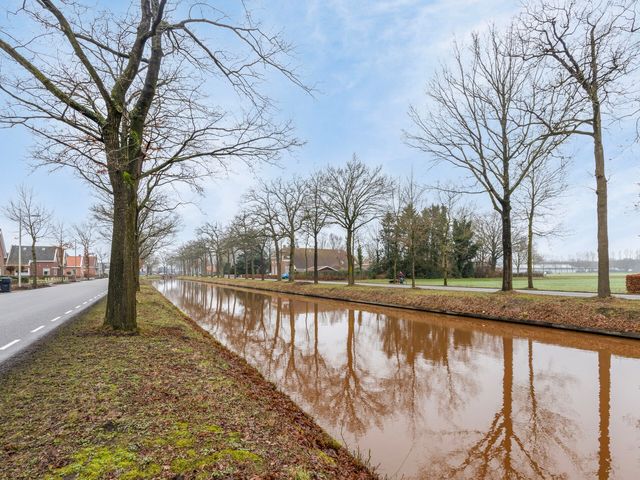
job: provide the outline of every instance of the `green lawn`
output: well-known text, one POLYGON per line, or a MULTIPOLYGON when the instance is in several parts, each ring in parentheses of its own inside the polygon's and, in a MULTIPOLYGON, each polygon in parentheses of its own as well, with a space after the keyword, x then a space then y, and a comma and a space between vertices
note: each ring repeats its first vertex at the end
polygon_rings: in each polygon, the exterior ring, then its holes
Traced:
MULTIPOLYGON (((594 274, 557 274, 553 275, 548 275, 543 278, 534 278, 534 288, 541 290, 571 291, 582 292, 596 292, 597 288, 597 276, 594 274)), ((449 286, 477 287, 498 288, 501 286, 501 278, 463 278, 461 279, 449 279, 449 286)), ((612 273, 610 278, 611 280, 611 288, 613 293, 626 293, 625 282, 625 273, 612 273)), ((443 285, 443 279, 416 279, 417 285, 443 285)), ((518 277, 514 279, 514 288, 519 289, 523 289, 527 287, 527 278, 518 277)), ((385 279, 379 280, 363 280, 363 282, 380 283, 385 283, 389 281, 385 279)), ((405 281, 410 283, 410 278, 405 281)))

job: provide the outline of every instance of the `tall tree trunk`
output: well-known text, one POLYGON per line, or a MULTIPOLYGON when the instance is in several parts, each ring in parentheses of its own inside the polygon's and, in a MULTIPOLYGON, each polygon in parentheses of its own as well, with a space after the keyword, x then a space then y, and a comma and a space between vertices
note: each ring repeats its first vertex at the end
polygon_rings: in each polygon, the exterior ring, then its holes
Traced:
POLYGON ((527 273, 528 289, 534 289, 533 278, 533 228, 534 208, 532 204, 528 217, 527 247, 527 273))
POLYGON ((347 236, 346 240, 347 252, 347 282, 350 286, 355 284, 354 271, 354 261, 352 247, 353 241, 353 233, 351 229, 347 229, 347 236))
POLYGON ((443 284, 444 286, 448 286, 448 254, 446 245, 446 241, 445 239, 444 248, 442 249, 443 263, 443 284))
POLYGON ((411 268, 412 284, 412 288, 416 289, 416 285, 415 276, 416 278, 415 271, 416 273, 415 264, 415 259, 416 255, 415 254, 415 249, 414 242, 412 239, 411 244, 411 268))
POLYGON ((290 240, 290 253, 289 272, 289 277, 288 281, 291 282, 295 281, 294 280, 295 270, 295 246, 294 239, 293 235, 292 235, 289 240, 290 240))
POLYGON ((234 279, 237 278, 237 261, 235 256, 235 252, 233 252, 232 255, 233 267, 233 271, 234 279))
POLYGON ((249 277, 248 255, 246 251, 244 251, 244 278, 246 279, 250 278, 249 277))
POLYGON ((507 196, 502 203, 502 210, 501 214, 502 220, 502 234, 503 256, 502 291, 511 291, 513 288, 513 268, 511 228, 511 209, 510 200, 507 196))
POLYGON ((281 275, 282 277, 281 269, 282 271, 281 258, 281 253, 279 247, 278 239, 275 237, 272 239, 274 240, 274 244, 276 261, 276 279, 277 281, 281 281, 281 275))
POLYGON ((36 247, 35 238, 31 246, 32 261, 31 278, 32 284, 32 288, 37 288, 37 258, 36 247))
POLYGON ((136 284, 137 260, 136 216, 137 210, 136 185, 132 182, 127 181, 125 176, 115 178, 118 174, 123 175, 119 172, 114 174, 112 183, 114 204, 111 255, 106 312, 104 325, 116 330, 135 331, 137 327, 136 316, 136 284))
POLYGON ((314 269, 313 278, 314 284, 318 284, 319 283, 318 262, 318 234, 314 232, 314 257, 313 261, 314 269))
POLYGON ((398 251, 397 244, 394 244, 393 251, 392 256, 393 254, 392 269, 392 279, 394 283, 396 282, 398 277, 397 272, 397 259, 398 255, 397 253, 398 251))
POLYGON ((605 160, 602 139, 601 114, 599 101, 596 98, 593 102, 594 123, 593 125, 594 137, 594 148, 597 206, 598 272, 598 297, 604 298, 611 296, 609 274, 608 222, 607 191, 607 180, 605 174, 605 160))

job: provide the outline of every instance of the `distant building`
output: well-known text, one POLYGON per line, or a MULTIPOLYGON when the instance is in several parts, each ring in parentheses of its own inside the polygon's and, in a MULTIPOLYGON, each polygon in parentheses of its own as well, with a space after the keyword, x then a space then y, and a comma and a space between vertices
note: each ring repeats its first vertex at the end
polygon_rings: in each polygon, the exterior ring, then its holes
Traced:
MULTIPOLYGON (((533 272, 541 274, 548 274, 571 273, 583 272, 586 270, 578 268, 575 265, 568 263, 550 262, 546 263, 534 264, 533 267, 533 272)), ((525 269, 526 272, 526 266, 525 269)))
POLYGON ((5 266, 7 254, 3 236, 2 231, 0 228, 0 275, 4 275, 5 273, 5 266))
POLYGON ((72 276, 78 278, 94 278, 98 275, 97 266, 97 257, 94 255, 89 255, 85 258, 82 254, 75 256, 68 256, 67 259, 65 269, 65 276, 72 276), (88 259, 88 266, 85 260, 88 259))
MULTIPOLYGON (((23 276, 30 276, 35 269, 36 275, 45 277, 52 276, 61 276, 60 265, 64 266, 64 252, 60 247, 54 246, 36 246, 36 266, 33 265, 31 246, 22 246, 21 257, 21 271, 23 276)), ((4 268, 7 274, 12 275, 17 275, 18 270, 19 250, 18 246, 12 245, 4 268)))
MULTIPOLYGON (((347 260, 346 251, 341 249, 318 249, 318 271, 322 272, 339 271, 347 270, 347 260)), ((312 272, 314 265, 314 250, 311 248, 296 248, 294 256, 295 260, 294 268, 296 272, 312 272)), ((281 252, 281 261, 282 273, 288 272, 290 262, 289 251, 289 247, 284 247, 281 252)), ((277 262, 274 254, 271 259, 271 273, 277 272, 277 262)))

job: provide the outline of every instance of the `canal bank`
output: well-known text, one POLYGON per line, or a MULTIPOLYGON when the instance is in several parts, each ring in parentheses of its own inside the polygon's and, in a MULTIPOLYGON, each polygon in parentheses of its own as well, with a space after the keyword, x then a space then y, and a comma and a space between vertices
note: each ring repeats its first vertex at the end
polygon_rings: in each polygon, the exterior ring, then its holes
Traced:
POLYGON ((502 293, 450 292, 416 289, 383 289, 376 287, 316 284, 305 282, 281 282, 245 279, 198 277, 193 280, 237 287, 335 300, 356 302, 367 305, 397 308, 425 312, 477 318, 483 320, 498 321, 636 339, 640 339, 640 302, 613 298, 608 299, 529 295, 520 293, 502 293))
POLYGON ((144 284, 138 299, 140 333, 133 336, 107 334, 101 328, 105 304, 101 302, 74 321, 61 327, 47 342, 31 352, 0 376, 0 478, 24 479, 41 478, 173 478, 254 478, 299 479, 326 478, 366 479, 375 477, 290 400, 243 360, 206 334, 151 287, 144 284))
POLYGON ((380 474, 391 479, 423 480, 435 478, 468 479, 517 478, 636 478, 640 428, 637 406, 640 402, 640 342, 632 339, 439 314, 335 300, 194 281, 171 279, 154 281, 154 286, 222 344, 247 360, 334 437, 370 458, 380 474))

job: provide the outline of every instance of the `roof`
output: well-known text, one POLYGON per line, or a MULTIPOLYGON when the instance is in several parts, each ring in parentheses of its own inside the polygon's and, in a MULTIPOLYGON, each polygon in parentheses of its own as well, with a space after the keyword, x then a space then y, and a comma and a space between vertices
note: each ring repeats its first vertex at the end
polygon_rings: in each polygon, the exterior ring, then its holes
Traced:
POLYGON ((80 255, 76 256, 71 255, 67 256, 66 265, 68 267, 72 267, 70 268, 77 267, 81 267, 82 265, 82 256, 80 255))
MULTIPOLYGON (((345 270, 347 267, 346 251, 341 249, 318 249, 318 266, 319 270, 345 270)), ((295 253, 295 266, 296 270, 303 271, 307 268, 312 271, 314 260, 314 249, 296 248, 295 253)), ((283 249, 283 257, 288 260, 288 249, 283 249)))
MULTIPOLYGON (((79 255, 75 256, 71 255, 67 257, 66 266, 72 268, 80 268, 85 266, 84 259, 84 255, 79 255)), ((88 255, 89 262, 88 267, 91 268, 95 267, 97 264, 97 257, 94 255, 88 255)))
MULTIPOLYGON (((59 248, 55 246, 36 246, 36 262, 57 262, 58 260, 57 253, 59 248)), ((11 247, 6 265, 9 266, 18 266, 18 253, 19 247, 13 244, 11 247)), ((22 246, 22 264, 25 265, 31 262, 32 255, 31 246, 22 246)))

